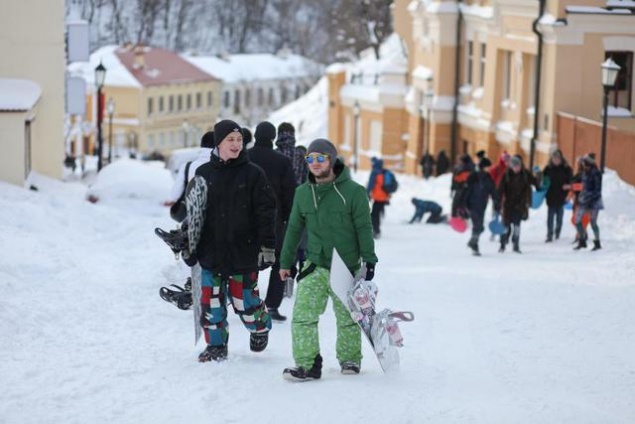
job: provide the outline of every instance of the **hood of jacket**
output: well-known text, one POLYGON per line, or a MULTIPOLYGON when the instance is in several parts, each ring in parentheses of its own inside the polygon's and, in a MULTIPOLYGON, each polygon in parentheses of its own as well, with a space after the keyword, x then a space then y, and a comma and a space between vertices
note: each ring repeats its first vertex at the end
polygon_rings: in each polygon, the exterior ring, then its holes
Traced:
POLYGON ((296 142, 295 135, 291 133, 286 132, 282 132, 284 133, 279 134, 275 144, 279 149, 284 150, 293 149, 295 146, 296 142))

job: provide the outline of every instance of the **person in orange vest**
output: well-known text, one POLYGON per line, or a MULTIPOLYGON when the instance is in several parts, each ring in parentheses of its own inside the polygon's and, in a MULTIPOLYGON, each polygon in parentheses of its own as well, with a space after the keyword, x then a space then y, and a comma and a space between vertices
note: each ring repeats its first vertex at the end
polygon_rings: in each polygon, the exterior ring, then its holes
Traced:
POLYGON ((467 181, 470 175, 475 169, 474 164, 471 158, 468 154, 465 154, 460 157, 460 162, 454 167, 451 189, 452 204, 451 211, 451 217, 455 217, 459 216, 464 219, 470 218, 468 214, 462 206, 465 202, 464 196, 467 185, 467 181))
POLYGON ((380 237, 381 233, 380 229, 381 219, 385 210, 385 206, 389 204, 390 195, 384 188, 385 185, 386 171, 383 166, 383 160, 373 157, 371 160, 372 168, 367 187, 367 191, 369 198, 373 201, 371 211, 371 219, 373 230, 373 237, 376 239, 380 237))

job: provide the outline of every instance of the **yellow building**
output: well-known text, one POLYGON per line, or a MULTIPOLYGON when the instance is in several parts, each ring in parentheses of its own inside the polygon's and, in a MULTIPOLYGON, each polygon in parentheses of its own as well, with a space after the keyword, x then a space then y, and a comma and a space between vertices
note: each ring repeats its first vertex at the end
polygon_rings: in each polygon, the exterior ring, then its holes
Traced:
POLYGON ((114 106, 112 117, 112 135, 113 155, 126 151, 144 154, 155 152, 166 154, 177 148, 198 146, 202 135, 213 127, 217 119, 220 99, 220 81, 189 63, 173 52, 160 48, 130 46, 105 46, 91 54, 90 63, 75 63, 68 66, 71 74, 80 75, 86 80, 89 88, 87 115, 84 119, 91 123, 93 128, 88 152, 94 148, 96 132, 94 128, 97 121, 94 70, 101 62, 107 70, 103 89, 104 115, 102 127, 106 156, 108 149, 110 118, 107 105, 110 101, 114 106))
POLYGON ((22 186, 31 170, 53 178, 61 178, 64 156, 64 37, 64 0, 59 0, 45 1, 3 1, 0 16, 0 109, 0 179, 22 186))
MULTIPOLYGON (((357 90, 354 97, 361 103, 361 145, 367 146, 372 135, 364 122, 375 121, 390 122, 405 133, 400 151, 394 137, 385 137, 390 153, 404 157, 392 165, 409 173, 418 173, 421 156, 427 150, 435 156, 444 149, 454 161, 458 155, 483 150, 493 159, 503 150, 523 155, 528 163, 545 164, 552 149, 559 147, 557 117, 563 113, 596 121, 602 121, 603 89, 601 82, 601 64, 610 57, 621 67, 615 88, 609 92, 609 125, 618 130, 635 131, 635 86, 634 82, 635 22, 635 4, 629 0, 563 0, 544 2, 533 0, 508 1, 504 0, 467 1, 395 0, 393 10, 394 26, 406 52, 407 62, 404 66, 407 89, 402 102, 391 99, 391 103, 370 105, 364 98, 370 96, 369 91, 357 90)), ((346 140, 353 112, 350 108, 352 77, 332 72, 329 76, 330 87, 329 134, 334 140, 346 140)), ((366 168, 363 158, 359 164, 366 168)), ((598 151, 595 145, 587 148, 598 151)))

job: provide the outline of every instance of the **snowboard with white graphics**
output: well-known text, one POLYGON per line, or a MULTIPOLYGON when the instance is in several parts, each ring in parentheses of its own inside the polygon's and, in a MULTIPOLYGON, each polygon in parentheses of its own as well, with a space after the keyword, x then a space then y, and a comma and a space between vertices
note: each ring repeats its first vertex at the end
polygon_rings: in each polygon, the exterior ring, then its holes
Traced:
MULTIPOLYGON (((186 195, 188 246, 190 255, 195 255, 198 244, 200 240, 206 215, 207 195, 207 184, 204 178, 200 176, 195 176, 193 180, 188 185, 186 195)), ((191 269, 192 288, 195 337, 195 346, 201 336, 202 332, 200 321, 201 310, 202 282, 202 269, 197 262, 191 269)))
POLYGON ((359 325, 364 335, 371 345, 383 371, 387 372, 397 367, 399 363, 399 354, 397 348, 403 346, 403 340, 397 322, 414 320, 413 312, 394 312, 386 308, 377 314, 375 307, 375 302, 378 291, 376 284, 371 281, 367 281, 360 275, 353 277, 336 250, 334 248, 330 274, 330 284, 333 291, 349 311, 353 320, 359 325))

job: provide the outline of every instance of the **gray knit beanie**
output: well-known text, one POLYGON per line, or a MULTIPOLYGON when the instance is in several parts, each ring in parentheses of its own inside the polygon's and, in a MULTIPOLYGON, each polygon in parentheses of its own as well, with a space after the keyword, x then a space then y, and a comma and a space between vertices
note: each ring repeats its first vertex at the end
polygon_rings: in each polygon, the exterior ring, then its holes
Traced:
POLYGON ((316 139, 308 146, 307 154, 316 153, 320 153, 325 154, 329 156, 331 166, 333 166, 337 158, 338 153, 334 145, 329 141, 325 139, 316 139))

